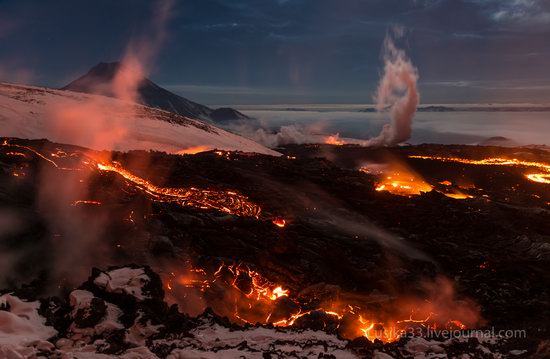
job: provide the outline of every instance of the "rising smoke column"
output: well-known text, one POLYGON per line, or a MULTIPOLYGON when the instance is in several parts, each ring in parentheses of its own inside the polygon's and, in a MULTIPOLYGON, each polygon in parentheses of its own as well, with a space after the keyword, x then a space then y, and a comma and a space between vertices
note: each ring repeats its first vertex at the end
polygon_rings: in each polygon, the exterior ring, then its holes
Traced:
MULTIPOLYGON (((385 125, 378 136, 367 141, 366 145, 371 146, 393 146, 409 139, 412 131, 412 122, 419 100, 419 94, 417 88, 418 72, 407 56, 404 50, 397 48, 392 35, 388 34, 385 39, 384 44, 384 54, 383 58, 385 63, 383 76, 380 81, 378 87, 377 92, 374 98, 377 110, 381 112, 389 108, 390 116, 390 123, 385 125)), ((394 31, 394 36, 399 37, 403 31, 394 31)))
MULTIPOLYGON (((159 0, 153 3, 153 13, 150 24, 145 26, 142 34, 130 40, 124 52, 120 67, 111 85, 111 92, 117 98, 126 102, 125 114, 111 113, 108 105, 111 99, 93 96, 83 103, 69 105, 62 103, 48 114, 47 130, 48 138, 60 142, 76 142, 89 148, 110 150, 117 149, 119 142, 124 141, 135 125, 136 111, 135 102, 138 98, 139 87, 152 65, 167 35, 166 27, 174 4, 174 0, 159 0)), ((87 199, 91 192, 90 181, 94 172, 86 171, 70 171, 60 176, 57 170, 46 164, 41 171, 37 206, 53 237, 50 248, 52 262, 51 275, 52 283, 74 284, 80 282, 89 271, 90 266, 98 266, 111 263, 112 249, 103 241, 108 221, 107 217, 79 210, 67 204, 77 199, 87 199)), ((110 154, 103 152, 101 160, 110 160, 110 154)))
POLYGON ((134 39, 130 42, 122 59, 120 67, 112 83, 112 92, 116 98, 127 101, 135 102, 139 99, 138 91, 140 85, 150 71, 156 57, 167 37, 167 25, 170 19, 174 5, 174 0, 159 0, 153 14, 151 22, 142 36, 134 39))
POLYGON ((379 135, 367 140, 344 138, 340 139, 338 135, 326 136, 318 135, 319 128, 314 129, 296 125, 284 126, 276 132, 269 131, 262 128, 257 129, 256 132, 250 130, 249 125, 237 126, 234 130, 269 147, 283 146, 291 143, 296 144, 324 142, 330 144, 354 144, 362 146, 394 146, 407 140, 411 137, 412 129, 412 121, 419 102, 419 93, 417 87, 417 82, 419 77, 417 68, 413 65, 404 50, 397 48, 394 40, 403 36, 403 29, 395 28, 386 35, 383 50, 384 70, 374 97, 376 108, 381 113, 389 110, 390 122, 384 125, 379 135))

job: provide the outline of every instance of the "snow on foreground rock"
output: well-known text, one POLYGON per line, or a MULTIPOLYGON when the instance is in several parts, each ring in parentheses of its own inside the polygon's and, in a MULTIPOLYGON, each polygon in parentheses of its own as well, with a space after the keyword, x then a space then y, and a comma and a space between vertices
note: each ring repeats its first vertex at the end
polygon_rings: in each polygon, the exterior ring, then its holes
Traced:
POLYGON ((18 355, 12 356, 11 353, 17 353, 24 356, 32 353, 37 349, 42 349, 49 350, 54 346, 46 340, 57 334, 57 332, 53 327, 46 325, 46 319, 38 314, 40 303, 36 301, 28 302, 10 294, 0 295, 0 358, 18 357, 18 355))
POLYGON ((150 278, 144 272, 143 268, 131 269, 133 268, 121 268, 120 269, 116 269, 107 272, 103 272, 94 280, 94 284, 110 293, 116 292, 121 293, 125 293, 133 296, 137 299, 142 300, 150 298, 142 293, 142 286, 146 283, 150 282, 150 278))
POLYGON ((278 328, 258 325, 237 326, 207 309, 201 316, 194 318, 179 312, 177 306, 170 306, 164 302, 164 293, 160 277, 147 266, 112 267, 105 271, 93 269, 91 277, 79 288, 72 291, 64 298, 48 298, 38 302, 20 298, 32 295, 30 287, 0 297, 0 358, 59 358, 68 359, 123 358, 127 359, 154 358, 184 359, 195 358, 370 358, 382 359, 403 358, 517 358, 526 357, 527 351, 501 338, 474 338, 463 337, 437 340, 421 338, 404 338, 394 343, 371 342, 364 338, 348 341, 325 332, 308 329, 278 328))
POLYGON ((0 83, 0 136, 33 139, 47 138, 51 141, 81 146, 98 150, 116 150, 120 151, 139 150, 156 150, 171 153, 191 153, 215 149, 259 153, 277 156, 281 154, 250 140, 197 120, 191 119, 161 110, 106 97, 53 89, 4 83, 0 83))

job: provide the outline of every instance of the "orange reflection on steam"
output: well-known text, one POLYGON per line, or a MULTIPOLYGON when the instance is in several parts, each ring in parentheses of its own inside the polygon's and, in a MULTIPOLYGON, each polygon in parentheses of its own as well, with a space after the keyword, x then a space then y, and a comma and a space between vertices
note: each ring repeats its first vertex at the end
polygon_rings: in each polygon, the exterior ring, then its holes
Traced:
POLYGON ((177 152, 177 154, 196 154, 201 152, 205 152, 210 150, 212 149, 208 146, 193 146, 195 147, 191 147, 183 149, 177 152))
POLYGON ((347 143, 344 140, 340 138, 339 133, 336 133, 336 134, 325 137, 324 142, 325 144, 341 146, 347 143))

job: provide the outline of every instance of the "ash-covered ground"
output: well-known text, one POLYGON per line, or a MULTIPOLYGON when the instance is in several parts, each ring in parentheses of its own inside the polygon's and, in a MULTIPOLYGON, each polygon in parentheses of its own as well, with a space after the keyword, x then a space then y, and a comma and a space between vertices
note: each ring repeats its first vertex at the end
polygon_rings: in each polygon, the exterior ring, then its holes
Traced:
POLYGON ((530 149, 431 145, 377 149, 348 146, 302 145, 280 149, 282 157, 215 151, 184 157, 155 152, 106 153, 42 141, 0 139, 0 197, 3 294, 3 316, 10 321, 0 325, 0 343, 6 352, 28 355, 90 357, 90 352, 129 357, 323 357, 462 357, 547 357, 549 335, 550 185, 530 180, 526 175, 545 171, 544 167, 518 165, 483 165, 409 157, 430 156, 467 159, 506 158, 531 163, 550 163, 550 153, 530 149), (432 191, 399 196, 380 187, 394 173, 430 184, 432 191), (379 332, 391 322, 403 328, 419 327, 418 338, 382 338, 379 332), (82 287, 92 268, 130 265, 135 265, 97 281, 98 269, 82 287), (41 325, 30 335, 13 336, 14 328, 29 328, 25 318, 41 325), (428 329, 449 329, 448 322, 464 334, 450 339, 428 329), (482 338, 467 338, 470 329, 491 330, 496 334, 482 338), (511 339, 497 335, 500 329, 525 331, 511 339), (105 170, 106 162, 120 171, 105 170), (462 194, 462 200, 444 194, 462 194))

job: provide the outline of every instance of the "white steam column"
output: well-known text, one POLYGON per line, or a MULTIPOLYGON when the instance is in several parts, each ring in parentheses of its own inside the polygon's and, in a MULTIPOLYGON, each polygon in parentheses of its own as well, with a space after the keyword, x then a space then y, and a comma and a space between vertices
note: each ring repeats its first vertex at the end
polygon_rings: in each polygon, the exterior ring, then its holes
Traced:
POLYGON ((371 146, 392 146, 404 142, 410 138, 412 130, 412 121, 419 102, 419 94, 417 88, 418 72, 402 49, 398 49, 395 45, 392 36, 387 34, 384 44, 384 60, 385 64, 383 77, 381 79, 378 86, 377 92, 373 99, 376 101, 376 107, 379 112, 389 109, 390 115, 390 123, 385 125, 378 136, 367 141, 366 145, 371 146))

